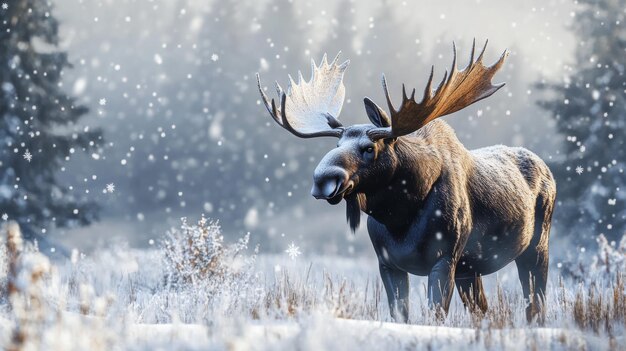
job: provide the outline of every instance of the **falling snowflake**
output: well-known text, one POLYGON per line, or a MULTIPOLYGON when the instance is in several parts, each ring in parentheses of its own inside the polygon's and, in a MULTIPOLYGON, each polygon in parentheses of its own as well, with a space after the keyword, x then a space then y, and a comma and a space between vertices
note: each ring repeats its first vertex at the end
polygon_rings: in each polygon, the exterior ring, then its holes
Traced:
POLYGON ((113 193, 115 191, 115 187, 114 183, 110 183, 106 185, 106 192, 111 193, 113 193))
POLYGON ((300 250, 298 246, 296 246, 294 242, 292 242, 285 251, 289 256, 292 260, 294 260, 301 254, 300 250))
POLYGON ((102 106, 106 105, 106 101, 107 102, 105 98, 101 98, 99 101, 99 104, 102 106))
POLYGON ((8 4, 6 3, 2 3, 1 8, 2 6, 3 11, 4 10, 8 9, 8 4))
POLYGON ((613 206, 617 205, 616 204, 616 200, 615 198, 613 199, 608 199, 608 205, 613 206))
POLYGON ((218 55, 214 53, 213 55, 212 53, 211 60, 215 62, 216 61, 220 58, 219 57, 218 55))
POLYGON ((26 150, 24 154, 23 153, 23 158, 29 162, 31 162, 32 158, 32 155, 29 150, 26 150))
POLYGON ((3 221, 7 221, 8 219, 8 215, 9 214, 5 213, 1 215, 3 216, 1 217, 3 221))
POLYGON ((580 175, 581 174, 582 174, 584 170, 581 166, 577 166, 575 170, 576 173, 580 175))

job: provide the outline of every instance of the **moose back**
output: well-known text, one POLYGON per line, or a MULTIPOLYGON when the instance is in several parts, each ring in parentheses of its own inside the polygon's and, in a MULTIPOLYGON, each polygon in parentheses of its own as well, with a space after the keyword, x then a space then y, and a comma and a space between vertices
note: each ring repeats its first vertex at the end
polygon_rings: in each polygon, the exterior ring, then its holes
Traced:
POLYGON ((492 273, 515 261, 527 306, 528 321, 536 317, 543 321, 542 301, 546 290, 549 234, 556 193, 556 186, 550 170, 538 156, 523 148, 496 146, 469 151, 462 145, 449 125, 437 118, 457 111, 491 95, 505 84, 493 85, 491 79, 503 64, 507 54, 506 50, 496 63, 487 67, 482 62, 487 43, 475 60, 473 43, 468 65, 463 70, 457 70, 455 46, 452 68, 433 89, 433 67, 420 103, 415 101, 415 88, 409 97, 403 85, 403 100, 397 110, 392 103, 384 76, 382 82, 388 106, 389 114, 368 98, 364 99, 366 113, 371 123, 344 127, 338 120, 345 94, 343 76, 349 61, 339 64, 337 57, 329 64, 325 55, 318 67, 313 61, 310 81, 303 80, 301 73, 297 84, 291 77, 287 92, 276 83, 279 106, 267 97, 257 76, 259 88, 264 103, 272 118, 281 126, 300 138, 331 136, 338 138, 337 146, 326 154, 314 171, 312 195, 334 205, 346 200, 348 225, 354 230, 359 226, 361 211, 368 215, 367 229, 378 258, 380 273, 388 298, 391 315, 396 321, 407 322, 409 315, 409 274, 428 276, 428 297, 432 307, 447 313, 455 285, 465 305, 485 311, 488 307, 480 276, 492 273))

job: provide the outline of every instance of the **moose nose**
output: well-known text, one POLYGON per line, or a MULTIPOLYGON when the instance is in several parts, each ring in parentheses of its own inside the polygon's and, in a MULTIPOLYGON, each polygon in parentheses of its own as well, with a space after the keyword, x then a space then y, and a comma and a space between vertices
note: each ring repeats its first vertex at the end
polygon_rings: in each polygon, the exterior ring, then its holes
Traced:
POLYGON ((329 199, 335 196, 341 190, 342 186, 348 179, 348 175, 346 171, 338 167, 333 167, 315 171, 314 176, 314 184, 310 193, 317 199, 329 199))

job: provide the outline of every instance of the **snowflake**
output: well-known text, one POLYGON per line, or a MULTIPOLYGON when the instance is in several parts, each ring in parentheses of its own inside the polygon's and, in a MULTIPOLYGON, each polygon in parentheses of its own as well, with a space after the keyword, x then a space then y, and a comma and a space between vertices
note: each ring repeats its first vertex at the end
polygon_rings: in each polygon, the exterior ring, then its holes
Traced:
POLYGON ((24 154, 23 153, 23 158, 29 162, 31 162, 32 158, 32 155, 29 150, 26 150, 24 154))
POLYGON ((8 219, 8 215, 7 213, 3 213, 1 217, 3 221, 7 221, 8 219))
POLYGON ((298 246, 296 246, 294 242, 292 242, 285 251, 289 256, 292 260, 294 260, 301 254, 300 250, 298 246))
POLYGON ((2 3, 1 8, 4 10, 8 9, 8 4, 6 3, 2 3))
POLYGON ((578 175, 579 173, 579 175, 583 173, 584 170, 583 167, 579 166, 577 166, 575 170, 578 175))
POLYGON ((107 102, 105 98, 101 98, 99 101, 99 104, 102 106, 106 105, 106 101, 107 102))
POLYGON ((110 183, 106 185, 106 192, 111 193, 113 193, 115 191, 115 187, 114 183, 110 183))
POLYGON ((216 61, 220 58, 219 57, 218 55, 214 53, 213 55, 212 53, 211 60, 215 62, 216 61))

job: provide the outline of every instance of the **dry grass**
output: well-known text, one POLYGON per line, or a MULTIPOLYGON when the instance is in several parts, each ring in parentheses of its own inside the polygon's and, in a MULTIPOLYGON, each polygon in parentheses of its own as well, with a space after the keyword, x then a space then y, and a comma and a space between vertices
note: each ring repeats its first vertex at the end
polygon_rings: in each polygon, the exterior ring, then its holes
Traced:
POLYGON ((326 311, 337 318, 376 320, 380 320, 382 287, 378 280, 372 283, 368 280, 363 290, 346 279, 335 279, 329 272, 324 272, 323 283, 319 286, 309 281, 310 265, 308 272, 303 280, 293 280, 288 273, 283 273, 276 276, 274 282, 267 286, 264 295, 263 303, 252 310, 252 316, 257 319, 262 315, 277 318, 289 318, 309 314, 315 311, 326 311))

